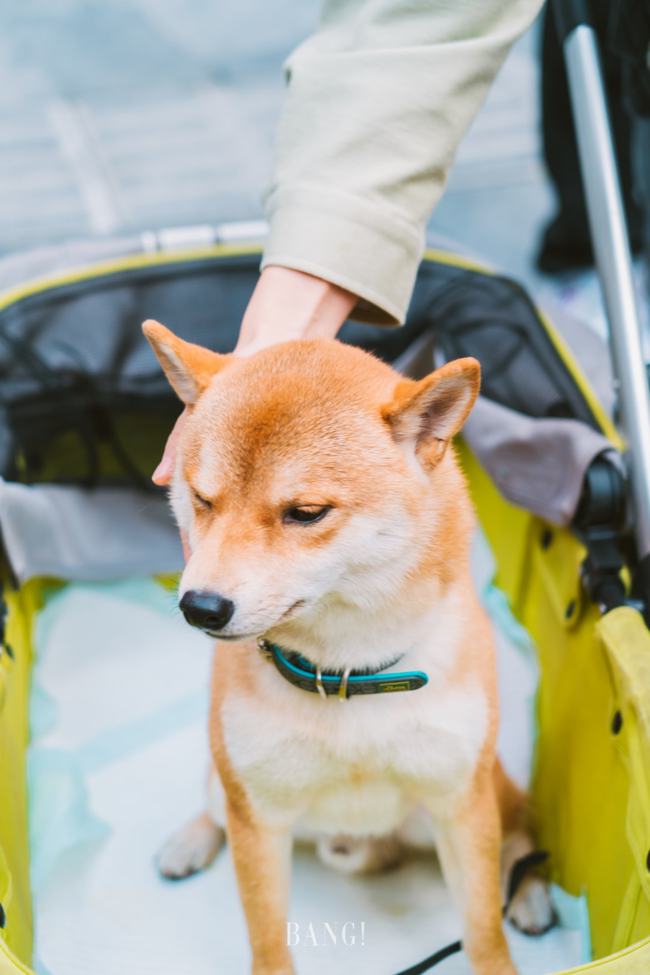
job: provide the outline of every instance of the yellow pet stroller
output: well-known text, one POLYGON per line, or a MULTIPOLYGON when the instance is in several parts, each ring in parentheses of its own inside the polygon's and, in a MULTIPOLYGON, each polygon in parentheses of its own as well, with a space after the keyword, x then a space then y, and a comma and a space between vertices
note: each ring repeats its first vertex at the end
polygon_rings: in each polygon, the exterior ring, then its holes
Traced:
MULTIPOLYGON (((460 447, 481 522, 496 561, 496 583, 538 648, 537 748, 532 788, 539 821, 539 844, 549 851, 551 879, 587 903, 593 960, 574 970, 616 975, 650 972, 650 640, 647 627, 650 599, 650 413, 627 250, 590 30, 577 17, 566 23, 568 68, 580 116, 578 130, 597 251, 611 327, 615 383, 606 350, 589 330, 570 320, 548 321, 518 285, 447 249, 431 248, 423 261, 407 323, 396 332, 348 323, 340 337, 371 350, 414 376, 430 371, 432 359, 474 354, 483 364, 484 390, 460 447)), ((180 569, 180 552, 164 503, 148 480, 178 408, 138 328, 145 317, 158 317, 185 338, 225 351, 231 348, 259 264, 260 244, 232 225, 207 231, 150 233, 141 237, 44 250, 0 263, 0 441, 2 564, 0 694, 0 974, 32 973, 32 913, 29 830, 56 828, 57 803, 29 809, 26 753, 30 742, 30 686, 38 615, 71 579, 97 585, 120 576, 171 576, 180 569)), ((92 961, 79 969, 93 975, 92 961)))

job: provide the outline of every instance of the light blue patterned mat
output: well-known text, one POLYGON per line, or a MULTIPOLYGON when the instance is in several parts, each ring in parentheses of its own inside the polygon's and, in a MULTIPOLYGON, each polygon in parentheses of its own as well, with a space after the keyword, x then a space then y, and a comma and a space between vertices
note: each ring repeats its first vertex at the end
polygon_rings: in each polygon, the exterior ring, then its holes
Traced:
MULTIPOLYGON (((108 585, 72 584, 53 595, 40 615, 37 632, 38 658, 32 696, 33 743, 30 754, 32 866, 36 905, 38 970, 43 975, 176 975, 182 971, 196 975, 243 975, 247 969, 248 949, 229 853, 224 850, 211 870, 182 884, 166 884, 157 877, 152 858, 167 835, 201 807, 208 758, 206 720, 210 642, 183 624, 174 597, 150 579, 133 579, 108 585)), ((433 858, 422 855, 387 876, 349 879, 325 868, 308 851, 296 853, 291 914, 300 943, 294 948, 300 973, 306 975, 388 975, 458 937, 458 925, 433 858)), ((526 768, 532 740, 531 697, 535 683, 534 658, 526 635, 512 618, 501 593, 488 587, 489 565, 485 552, 480 558, 487 605, 500 630, 500 676, 518 707, 504 716, 502 737, 517 745, 504 757, 514 774, 526 768)), ((563 926, 535 941, 510 930, 513 953, 524 975, 540 975, 580 963, 589 956, 585 903, 554 891, 563 926)), ((440 975, 470 975, 463 955, 441 964, 440 975)))

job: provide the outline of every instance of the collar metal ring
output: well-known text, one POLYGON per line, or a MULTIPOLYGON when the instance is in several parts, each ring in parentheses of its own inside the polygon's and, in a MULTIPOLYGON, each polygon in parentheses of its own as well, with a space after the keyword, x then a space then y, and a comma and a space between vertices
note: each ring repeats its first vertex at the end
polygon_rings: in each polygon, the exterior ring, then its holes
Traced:
POLYGON ((338 697, 340 702, 347 700, 348 680, 350 675, 351 669, 350 667, 347 667, 342 674, 338 690, 338 697))
POLYGON ((324 699, 328 698, 322 680, 322 674, 321 667, 317 665, 316 670, 315 682, 319 695, 324 699))

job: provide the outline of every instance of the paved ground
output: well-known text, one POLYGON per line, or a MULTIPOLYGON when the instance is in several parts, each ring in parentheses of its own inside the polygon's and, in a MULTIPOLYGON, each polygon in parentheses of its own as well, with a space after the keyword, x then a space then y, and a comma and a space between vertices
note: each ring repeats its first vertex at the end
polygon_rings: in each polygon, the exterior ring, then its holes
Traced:
MULTIPOLYGON (((230 3, 220 0, 99 0, 0 0, 0 254, 67 239, 171 226, 261 217, 260 197, 269 180, 273 134, 282 95, 281 61, 317 22, 318 0, 240 0, 230 3)), ((513 50, 486 103, 461 148, 446 193, 431 224, 544 293, 550 288, 533 271, 531 260, 541 227, 554 206, 539 156, 536 38, 535 28, 513 50)))
POLYGON ((272 135, 282 93, 281 59, 311 30, 317 9, 313 0, 270 5, 250 0, 227 4, 211 0, 100 0, 0 0, 0 228, 0 251, 9 251, 76 236, 112 233, 157 226, 247 218, 261 214, 259 196, 268 179, 272 135))
MULTIPOLYGON (((261 215, 260 197, 269 177, 272 136, 282 94, 281 61, 316 23, 318 4, 313 0, 266 5, 257 0, 230 3, 202 0, 103 0, 0 0, 0 245, 5 252, 72 237, 128 231, 156 226, 250 218, 261 215)), ((499 262, 524 265, 536 235, 532 231, 550 204, 538 157, 535 66, 531 41, 524 41, 511 57, 487 105, 462 150, 445 199, 437 211, 436 225, 499 262), (525 219, 504 220, 504 209, 521 216, 525 219)))

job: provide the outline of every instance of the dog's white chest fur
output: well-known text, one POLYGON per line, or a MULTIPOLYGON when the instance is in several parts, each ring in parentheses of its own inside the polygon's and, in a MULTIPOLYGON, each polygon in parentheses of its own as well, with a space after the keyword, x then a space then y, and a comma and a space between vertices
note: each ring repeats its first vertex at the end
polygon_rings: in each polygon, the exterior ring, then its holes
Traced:
POLYGON ((227 701, 221 717, 228 756, 255 805, 267 821, 288 824, 299 821, 301 833, 383 834, 399 827, 416 805, 425 804, 434 812, 437 806, 449 810, 455 796, 465 791, 485 739, 488 709, 482 692, 476 683, 439 689, 431 684, 414 692, 356 698, 343 703, 334 700, 323 701, 315 695, 273 682, 276 696, 260 698, 232 697, 227 701))

